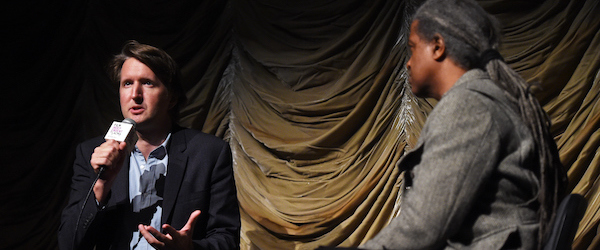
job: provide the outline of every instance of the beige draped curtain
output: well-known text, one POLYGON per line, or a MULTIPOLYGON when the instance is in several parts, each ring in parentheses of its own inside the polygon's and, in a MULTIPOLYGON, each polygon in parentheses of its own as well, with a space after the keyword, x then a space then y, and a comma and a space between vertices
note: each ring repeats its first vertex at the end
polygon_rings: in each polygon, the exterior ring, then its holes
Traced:
MULTIPOLYGON (((218 85, 202 130, 224 137, 230 142, 234 155, 234 169, 242 215, 242 249, 313 249, 321 245, 356 246, 372 237, 398 213, 402 176, 394 164, 416 141, 427 114, 435 103, 413 97, 407 84, 405 67, 408 15, 415 5, 414 1, 379 0, 373 1, 309 1, 239 0, 233 2, 230 10, 233 17, 233 31, 228 43, 230 47, 228 61, 220 61, 211 65, 222 69, 220 79, 216 76, 207 81, 218 85)), ((553 130, 563 161, 568 169, 573 192, 584 194, 590 205, 578 231, 574 246, 584 250, 595 239, 598 222, 597 181, 600 164, 597 153, 599 138, 598 74, 600 54, 600 8, 597 1, 545 1, 541 2, 481 1, 482 5, 502 22, 505 35, 501 51, 507 62, 529 81, 542 83, 536 94, 553 121, 553 130)), ((194 113, 190 112, 182 121, 193 126, 194 113)), ((201 91, 191 90, 189 97, 202 98, 201 91)))
POLYGON ((405 55, 404 38, 400 35, 405 31, 404 8, 406 4, 399 1, 344 2, 340 1, 329 4, 305 2, 294 4, 264 1, 267 6, 254 2, 237 5, 238 9, 257 9, 256 15, 247 15, 236 21, 239 45, 232 55, 231 108, 228 138, 235 153, 235 169, 243 221, 242 243, 246 248, 275 249, 313 249, 321 245, 355 245, 370 237, 390 220, 398 196, 399 172, 393 165, 408 145, 408 139, 417 139, 414 134, 424 117, 418 102, 409 97, 403 107, 402 97, 407 90, 404 85, 405 73, 401 65, 405 55))
POLYGON ((321 245, 356 245, 371 237, 387 224, 397 208, 398 191, 401 182, 400 173, 394 165, 406 148, 415 143, 426 113, 432 106, 407 94, 410 90, 406 84, 406 73, 402 63, 406 58, 407 2, 397 1, 299 1, 295 3, 280 1, 236 1, 233 7, 234 27, 231 59, 220 81, 215 100, 211 106, 222 110, 210 110, 215 116, 206 119, 220 122, 204 128, 208 132, 215 132, 230 141, 234 156, 234 168, 242 216, 242 249, 313 249, 321 245))

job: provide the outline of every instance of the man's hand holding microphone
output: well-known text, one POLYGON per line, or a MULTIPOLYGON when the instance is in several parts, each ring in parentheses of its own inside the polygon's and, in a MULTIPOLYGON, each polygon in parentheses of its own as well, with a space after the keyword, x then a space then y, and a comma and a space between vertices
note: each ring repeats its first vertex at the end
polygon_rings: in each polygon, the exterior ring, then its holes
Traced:
POLYGON ((99 203, 104 204, 111 188, 113 182, 123 165, 125 159, 135 146, 138 138, 135 129, 136 123, 132 119, 126 118, 121 122, 115 121, 109 129, 105 137, 106 141, 99 146, 95 148, 90 161, 91 165, 96 173, 100 175, 100 176, 93 189, 96 199, 99 203))

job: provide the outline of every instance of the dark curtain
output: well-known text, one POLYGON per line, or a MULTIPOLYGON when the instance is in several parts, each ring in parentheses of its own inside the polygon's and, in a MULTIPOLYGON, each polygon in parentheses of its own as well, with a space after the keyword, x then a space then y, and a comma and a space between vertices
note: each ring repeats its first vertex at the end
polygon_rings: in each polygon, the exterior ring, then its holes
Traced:
MULTIPOLYGON (((398 213, 402 174, 393 166, 398 158, 417 141, 422 124, 435 102, 413 97, 407 84, 405 68, 408 15, 420 1, 416 0, 314 0, 292 1, 262 0, 146 1, 107 1, 90 0, 53 3, 27 1, 5 6, 2 16, 3 73, 2 122, 5 142, 1 146, 0 217, 1 249, 55 249, 61 210, 68 196, 75 146, 84 140, 104 133, 112 121, 121 119, 116 85, 108 80, 105 65, 127 40, 133 39, 162 48, 172 55, 182 70, 184 87, 188 102, 180 112, 180 124, 222 137, 230 143, 234 154, 234 170, 242 216, 241 249, 312 249, 321 245, 355 246, 371 238, 398 213)), ((501 52, 507 62, 529 81, 541 83, 536 95, 553 121, 552 129, 564 164, 569 169, 570 191, 584 195, 590 203, 573 243, 574 249, 594 249, 599 246, 598 227, 600 156, 597 152, 600 144, 600 4, 595 0, 548 0, 544 1, 482 0, 481 5, 503 24, 504 37, 501 52)))

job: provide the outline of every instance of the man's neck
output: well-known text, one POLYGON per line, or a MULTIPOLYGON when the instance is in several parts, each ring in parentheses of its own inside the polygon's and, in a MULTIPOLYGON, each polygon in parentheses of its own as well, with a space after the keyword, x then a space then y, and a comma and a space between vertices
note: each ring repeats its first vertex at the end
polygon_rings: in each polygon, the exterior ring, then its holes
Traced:
POLYGON ((145 159, 148 159, 149 154, 155 149, 159 147, 163 143, 167 137, 171 129, 170 125, 169 127, 166 127, 160 131, 155 130, 151 132, 137 131, 138 139, 136 145, 140 151, 143 155, 145 159))
POLYGON ((438 85, 437 94, 432 97, 439 101, 446 92, 451 89, 454 85, 468 70, 463 68, 459 66, 451 60, 447 59, 444 63, 441 68, 438 72, 438 81, 440 84, 438 85))

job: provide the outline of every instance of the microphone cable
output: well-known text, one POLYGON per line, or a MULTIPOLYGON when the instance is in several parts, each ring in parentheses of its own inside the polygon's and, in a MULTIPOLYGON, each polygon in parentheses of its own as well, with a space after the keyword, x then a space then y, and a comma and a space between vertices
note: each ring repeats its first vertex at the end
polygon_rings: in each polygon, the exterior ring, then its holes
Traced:
POLYGON ((75 227, 75 231, 72 243, 72 249, 74 250, 78 232, 78 228, 83 212, 84 209, 96 183, 100 177, 103 172, 105 171, 105 167, 101 167, 92 184, 88 191, 80 210, 77 218, 75 227))

